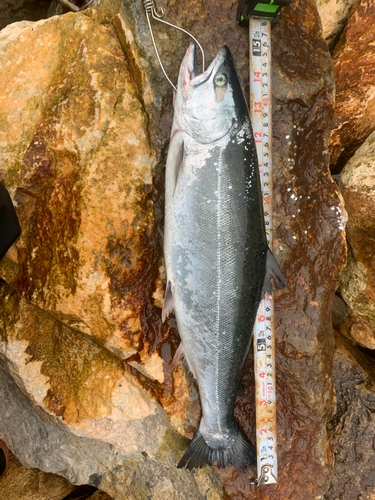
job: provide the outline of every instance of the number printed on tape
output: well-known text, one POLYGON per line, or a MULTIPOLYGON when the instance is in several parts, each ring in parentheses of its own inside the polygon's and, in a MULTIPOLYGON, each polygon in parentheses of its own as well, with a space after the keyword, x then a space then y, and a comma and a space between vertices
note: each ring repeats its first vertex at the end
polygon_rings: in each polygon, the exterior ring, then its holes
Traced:
MULTIPOLYGON (((273 234, 272 213, 273 201, 272 168, 272 149, 271 68, 271 48, 270 44, 271 30, 271 21, 264 19, 250 17, 250 112, 259 165, 261 180, 266 234, 268 243, 272 250, 273 234)), ((277 482, 277 451, 276 414, 275 365, 274 316, 273 298, 266 295, 259 306, 254 329, 254 355, 256 394, 256 425, 258 480, 263 484, 269 484, 277 482)))

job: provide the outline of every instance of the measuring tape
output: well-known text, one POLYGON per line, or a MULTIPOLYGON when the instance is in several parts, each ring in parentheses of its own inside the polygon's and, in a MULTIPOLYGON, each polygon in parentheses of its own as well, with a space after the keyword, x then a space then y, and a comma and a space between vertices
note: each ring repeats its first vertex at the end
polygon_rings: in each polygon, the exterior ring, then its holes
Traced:
MULTIPOLYGON (((277 438, 276 415, 275 356, 274 310, 274 298, 266 295, 265 299, 260 302, 254 328, 254 357, 256 408, 257 475, 257 485, 277 483, 277 438)), ((271 71, 271 20, 263 18, 250 17, 250 113, 257 152, 262 189, 262 194, 267 241, 271 251, 273 242, 272 210, 273 204, 272 161, 272 120, 271 71)))

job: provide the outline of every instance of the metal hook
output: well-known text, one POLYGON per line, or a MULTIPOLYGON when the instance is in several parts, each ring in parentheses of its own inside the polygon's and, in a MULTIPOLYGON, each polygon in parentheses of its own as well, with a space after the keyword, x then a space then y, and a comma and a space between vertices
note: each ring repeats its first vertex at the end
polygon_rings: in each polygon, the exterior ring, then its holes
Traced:
POLYGON ((175 91, 177 92, 177 89, 172 82, 168 76, 164 68, 160 58, 154 37, 150 21, 150 15, 157 21, 161 22, 182 32, 186 34, 193 39, 199 48, 202 54, 202 72, 205 68, 205 61, 204 52, 201 46, 194 36, 185 30, 181 28, 163 20, 164 15, 164 11, 161 7, 158 13, 155 3, 155 0, 143 0, 144 6, 149 27, 152 40, 158 61, 165 76, 168 81, 175 91))

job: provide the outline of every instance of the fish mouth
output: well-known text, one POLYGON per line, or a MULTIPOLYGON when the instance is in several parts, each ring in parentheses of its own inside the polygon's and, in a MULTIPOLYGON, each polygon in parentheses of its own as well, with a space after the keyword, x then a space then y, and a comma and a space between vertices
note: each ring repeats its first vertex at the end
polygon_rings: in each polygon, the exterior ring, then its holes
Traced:
POLYGON ((184 59, 182 66, 183 79, 184 85, 188 84, 189 86, 196 87, 204 83, 209 80, 212 74, 215 74, 219 67, 222 65, 226 58, 228 49, 226 46, 222 47, 215 58, 207 68, 201 73, 198 72, 197 49, 195 43, 191 42, 184 59))

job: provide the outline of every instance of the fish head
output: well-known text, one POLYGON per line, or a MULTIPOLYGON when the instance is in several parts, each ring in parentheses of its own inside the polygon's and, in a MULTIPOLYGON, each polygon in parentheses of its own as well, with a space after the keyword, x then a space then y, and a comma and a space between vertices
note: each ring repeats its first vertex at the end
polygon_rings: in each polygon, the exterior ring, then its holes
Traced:
POLYGON ((197 55, 195 43, 191 43, 181 65, 175 102, 175 113, 177 117, 179 128, 184 131, 200 143, 207 144, 222 138, 231 130, 241 128, 244 120, 248 113, 246 102, 243 94, 230 50, 225 46, 221 48, 215 58, 205 71, 198 73, 197 55))

